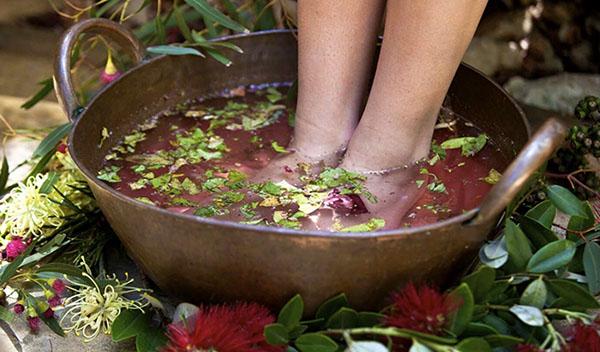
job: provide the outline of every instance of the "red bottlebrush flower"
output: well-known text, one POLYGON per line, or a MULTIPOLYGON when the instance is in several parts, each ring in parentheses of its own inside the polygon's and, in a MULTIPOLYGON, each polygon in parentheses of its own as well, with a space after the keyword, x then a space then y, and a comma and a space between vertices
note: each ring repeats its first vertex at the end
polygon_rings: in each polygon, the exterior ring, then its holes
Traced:
POLYGON ((384 319, 385 325, 401 328, 410 329, 421 332, 436 335, 442 335, 444 330, 450 319, 450 314, 459 308, 460 304, 448 296, 429 286, 425 285, 417 287, 412 283, 408 283, 400 292, 393 294, 392 298, 394 303, 390 311, 384 319))
POLYGON ((518 344, 516 347, 516 352, 543 352, 543 350, 536 346, 529 344, 518 344))
POLYGON ((67 144, 63 143, 60 143, 57 147, 57 152, 59 152, 63 154, 66 154, 67 152, 67 144))
POLYGON ((36 316, 28 316, 27 318, 27 322, 29 327, 32 332, 36 333, 39 331, 40 325, 40 318, 36 316))
POLYGON ((111 55, 109 51, 107 58, 107 61, 104 70, 101 72, 100 77, 100 81, 105 85, 112 82, 117 79, 121 76, 121 74, 113 63, 111 55))
POLYGON ((13 312, 16 314, 22 314, 24 312, 25 308, 23 304, 17 303, 13 306, 13 312))
POLYGON ((567 352, 600 352, 600 326, 596 324, 588 325, 581 322, 578 322, 572 326, 568 334, 568 343, 564 350, 567 352))
POLYGON ((281 352, 285 348, 278 346, 269 346, 264 339, 263 332, 264 326, 275 321, 275 319, 266 308, 256 304, 247 304, 242 303, 230 306, 201 307, 198 313, 184 323, 173 323, 168 326, 169 345, 162 352, 181 352, 197 350, 213 350, 221 352, 281 352))
POLYGON ((58 306, 62 304, 62 300, 61 299, 58 295, 54 295, 47 300, 50 307, 53 308, 58 306))
POLYGON ((56 294, 56 295, 60 296, 65 292, 66 286, 63 280, 59 279, 52 279, 50 283, 50 285, 56 294))
POLYGON ((13 237, 6 247, 5 252, 6 250, 6 258, 9 260, 13 260, 21 254, 27 249, 27 244, 23 241, 21 237, 15 236, 17 237, 13 237))

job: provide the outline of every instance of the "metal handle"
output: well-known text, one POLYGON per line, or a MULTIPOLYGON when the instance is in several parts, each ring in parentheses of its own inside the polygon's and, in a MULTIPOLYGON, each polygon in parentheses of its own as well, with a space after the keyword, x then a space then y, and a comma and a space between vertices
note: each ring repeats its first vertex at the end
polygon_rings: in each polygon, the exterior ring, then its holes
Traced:
POLYGON ((71 74, 71 54, 80 34, 85 33, 104 35, 113 40, 134 59, 134 64, 137 64, 143 60, 144 52, 143 46, 129 29, 115 22, 105 19, 88 19, 77 23, 71 27, 62 35, 55 62, 54 73, 54 83, 56 94, 60 104, 70 120, 73 121, 78 116, 77 111, 80 107, 73 85, 71 74))
POLYGON ((518 193, 527 181, 552 155, 559 146, 563 143, 568 131, 566 123, 559 119, 552 117, 547 120, 537 131, 516 158, 509 166, 504 173, 500 180, 490 191, 483 200, 478 213, 475 218, 470 221, 470 225, 476 225, 484 223, 494 219, 504 210, 518 193))

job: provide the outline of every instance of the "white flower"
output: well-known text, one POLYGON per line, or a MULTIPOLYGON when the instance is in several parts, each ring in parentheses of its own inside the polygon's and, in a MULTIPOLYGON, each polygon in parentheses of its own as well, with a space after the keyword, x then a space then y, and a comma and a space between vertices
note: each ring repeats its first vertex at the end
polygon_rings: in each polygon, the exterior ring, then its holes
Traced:
POLYGON ((107 277, 108 283, 104 284, 103 288, 91 277, 91 271, 89 267, 82 258, 82 265, 85 270, 82 274, 93 284, 72 281, 68 278, 64 278, 69 282, 68 288, 76 293, 65 300, 64 305, 65 312, 60 322, 62 326, 64 320, 68 320, 70 324, 65 330, 67 332, 73 332, 77 335, 83 335, 86 341, 92 340, 101 332, 110 335, 112 324, 119 315, 122 309, 137 309, 143 311, 143 308, 148 305, 148 302, 142 302, 143 298, 135 299, 130 299, 123 296, 132 293, 140 293, 146 290, 128 286, 134 279, 127 279, 122 282, 114 277, 107 277))
POLYGON ((47 194, 39 191, 46 180, 48 175, 39 174, 34 177, 29 178, 25 183, 20 183, 7 194, 0 202, 0 215, 3 219, 0 229, 0 233, 4 234, 9 233, 13 236, 18 236, 27 237, 31 235, 36 236, 40 235, 44 233, 44 227, 59 227, 63 222, 62 217, 64 213, 60 205, 47 194))

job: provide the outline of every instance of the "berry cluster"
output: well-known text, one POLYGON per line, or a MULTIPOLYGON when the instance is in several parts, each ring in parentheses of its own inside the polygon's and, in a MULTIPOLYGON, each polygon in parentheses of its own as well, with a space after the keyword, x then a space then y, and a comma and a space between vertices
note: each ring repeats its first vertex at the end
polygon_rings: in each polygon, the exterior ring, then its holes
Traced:
POLYGON ((549 171, 566 175, 571 173, 574 180, 575 190, 578 195, 583 198, 591 198, 600 188, 600 177, 594 172, 580 172, 573 174, 579 170, 586 170, 590 169, 590 165, 586 155, 590 155, 596 157, 600 157, 600 98, 592 96, 587 96, 576 105, 574 113, 579 122, 571 128, 565 144, 556 154, 548 166, 549 171))

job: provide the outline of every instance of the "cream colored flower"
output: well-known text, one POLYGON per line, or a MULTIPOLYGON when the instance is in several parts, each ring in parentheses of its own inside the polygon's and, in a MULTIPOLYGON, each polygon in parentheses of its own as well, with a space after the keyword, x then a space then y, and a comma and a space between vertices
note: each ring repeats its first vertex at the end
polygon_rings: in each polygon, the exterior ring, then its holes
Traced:
POLYGON ((63 222, 64 213, 59 204, 47 194, 39 191, 46 180, 48 175, 39 174, 34 177, 29 178, 25 183, 20 183, 7 194, 0 202, 0 216, 3 220, 0 226, 0 233, 23 237, 38 236, 44 234, 44 227, 59 227, 63 222))
POLYGON ((130 299, 124 296, 131 293, 141 293, 147 290, 128 286, 134 279, 127 279, 122 282, 113 276, 106 279, 111 283, 104 284, 102 288, 91 275, 91 270, 82 257, 82 265, 85 270, 82 274, 93 284, 72 281, 65 277, 69 283, 68 288, 75 293, 64 301, 65 311, 60 323, 68 321, 69 325, 65 328, 65 332, 74 332, 77 336, 82 335, 87 343, 101 333, 110 334, 113 323, 123 309, 137 309, 141 311, 149 304, 141 297, 137 299, 130 299))

